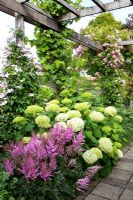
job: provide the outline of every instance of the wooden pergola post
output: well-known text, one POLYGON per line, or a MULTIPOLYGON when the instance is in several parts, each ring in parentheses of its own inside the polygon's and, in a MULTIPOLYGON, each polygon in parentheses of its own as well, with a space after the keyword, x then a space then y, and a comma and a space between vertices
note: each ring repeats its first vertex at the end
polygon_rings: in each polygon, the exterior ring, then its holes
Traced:
POLYGON ((18 13, 15 13, 15 23, 16 37, 16 44, 21 47, 24 47, 24 36, 25 32, 24 23, 24 17, 18 13), (17 34, 17 30, 19 32, 20 30, 20 35, 18 32, 17 34))

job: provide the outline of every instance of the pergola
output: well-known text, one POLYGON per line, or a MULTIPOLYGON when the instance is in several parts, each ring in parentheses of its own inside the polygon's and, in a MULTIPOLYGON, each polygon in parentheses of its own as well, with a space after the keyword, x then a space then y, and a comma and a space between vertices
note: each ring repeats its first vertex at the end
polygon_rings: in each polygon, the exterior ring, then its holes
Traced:
MULTIPOLYGON (((95 4, 96 5, 92 7, 88 7, 78 10, 73 7, 63 0, 55 0, 56 2, 65 7, 68 11, 68 13, 62 15, 57 18, 55 18, 48 13, 43 10, 39 8, 35 5, 29 2, 29 0, 0 0, 0 11, 1 11, 15 17, 16 27, 17 28, 22 28, 20 29, 24 31, 24 21, 34 25, 38 23, 39 24, 45 29, 50 29, 54 30, 58 32, 62 32, 65 28, 66 29, 70 30, 64 26, 63 26, 61 22, 66 21, 72 19, 79 18, 96 14, 110 11, 127 7, 132 6, 133 6, 133 0, 119 0, 104 4, 99 0, 92 0, 95 4)), ((82 45, 98 51, 103 49, 102 44, 99 43, 91 40, 88 38, 78 33, 73 31, 72 35, 67 38, 78 43, 82 44, 82 45)), ((122 45, 128 45, 133 44, 133 40, 129 40, 131 41, 124 41, 123 40, 122 45)), ((24 42, 22 40, 18 42, 21 44, 24 42)))

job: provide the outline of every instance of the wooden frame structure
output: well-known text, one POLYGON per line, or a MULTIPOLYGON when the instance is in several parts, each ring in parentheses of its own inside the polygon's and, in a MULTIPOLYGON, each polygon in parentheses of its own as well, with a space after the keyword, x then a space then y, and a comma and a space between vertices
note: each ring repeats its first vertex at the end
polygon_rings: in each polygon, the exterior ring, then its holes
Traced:
MULTIPOLYGON (((70 5, 64 0, 54 0, 58 3, 64 7, 68 10, 68 13, 62 15, 55 19, 55 18, 48 13, 42 10, 35 5, 28 2, 30 0, 0 0, 0 11, 4 12, 10 15, 15 17, 16 21, 16 28, 20 28, 24 30, 24 21, 28 22, 28 23, 36 25, 38 23, 45 29, 50 29, 54 30, 58 32, 62 32, 63 30, 67 28, 60 23, 63 21, 65 21, 81 17, 83 17, 109 11, 118 9, 131 6, 133 5, 133 0, 120 0, 113 2, 103 4, 101 0, 91 0, 97 5, 93 7, 82 8, 84 9, 78 10, 76 9, 70 5)), ((73 33, 67 38, 81 44, 92 49, 99 51, 103 49, 102 45, 100 43, 93 41, 86 37, 80 34, 73 31, 73 33)), ((132 44, 133 42, 133 41, 125 41, 124 40, 123 45, 132 44)), ((17 42, 21 45, 23 45, 23 44, 22 40, 17 42)))

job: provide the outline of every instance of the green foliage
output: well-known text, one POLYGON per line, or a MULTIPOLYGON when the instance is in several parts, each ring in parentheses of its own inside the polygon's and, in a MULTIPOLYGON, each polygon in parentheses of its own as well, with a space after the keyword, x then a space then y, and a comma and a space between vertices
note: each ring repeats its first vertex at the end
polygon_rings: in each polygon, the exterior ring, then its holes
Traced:
POLYGON ((12 139, 17 136, 13 127, 12 126, 12 121, 15 116, 22 114, 25 108, 30 104, 36 103, 38 100, 39 102, 38 97, 39 82, 39 77, 37 74, 37 68, 34 64, 33 60, 30 55, 29 50, 25 49, 22 49, 15 44, 14 42, 10 41, 5 51, 5 54, 6 60, 4 64, 0 78, 1 88, 0 94, 4 96, 3 97, 0 101, 1 105, 0 114, 0 136, 1 140, 6 141, 9 139, 12 139))
POLYGON ((115 19, 111 13, 103 13, 96 17, 94 20, 90 21, 87 27, 81 30, 81 33, 89 37, 94 40, 104 43, 105 42, 110 42, 110 43, 114 42, 118 39, 121 38, 123 40, 129 40, 133 34, 132 33, 132 32, 125 29, 123 29, 123 27, 121 23, 115 20, 115 19))

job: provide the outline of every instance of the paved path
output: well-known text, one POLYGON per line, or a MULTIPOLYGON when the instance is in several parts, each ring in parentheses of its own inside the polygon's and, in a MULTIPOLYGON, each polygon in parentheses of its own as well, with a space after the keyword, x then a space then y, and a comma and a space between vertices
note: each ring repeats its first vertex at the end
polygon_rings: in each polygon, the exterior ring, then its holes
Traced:
POLYGON ((78 198, 76 199, 85 200, 133 200, 133 142, 130 146, 125 149, 124 157, 119 161, 116 167, 115 166, 111 174, 107 177, 97 182, 93 182, 89 189, 85 194, 78 198), (88 193, 88 197, 87 195, 88 193))

